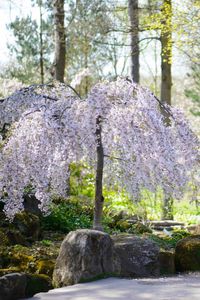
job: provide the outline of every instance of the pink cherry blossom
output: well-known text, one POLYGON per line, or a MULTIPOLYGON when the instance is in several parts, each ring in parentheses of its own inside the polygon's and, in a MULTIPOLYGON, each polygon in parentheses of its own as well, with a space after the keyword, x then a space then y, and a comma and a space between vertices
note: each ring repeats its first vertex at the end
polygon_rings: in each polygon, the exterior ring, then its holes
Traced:
POLYGON ((166 115, 162 114, 159 101, 149 90, 125 79, 119 79, 114 82, 103 82, 95 85, 85 99, 80 99, 76 93, 68 86, 61 84, 49 86, 32 86, 26 89, 22 89, 0 102, 0 127, 12 123, 11 133, 6 139, 1 141, 0 164, 0 195, 5 201, 5 211, 8 217, 12 219, 15 213, 23 209, 23 192, 25 187, 30 184, 34 187, 36 196, 40 201, 40 207, 44 212, 48 211, 52 195, 57 194, 65 197, 66 193, 69 174, 69 165, 73 162, 78 162, 82 160, 95 167, 96 163, 96 156, 97 138, 95 134, 96 130, 96 119, 101 116, 102 140, 104 155, 104 183, 117 184, 128 191, 134 199, 139 199, 140 191, 145 188, 153 192, 159 188, 163 189, 164 193, 175 198, 181 198, 185 187, 191 178, 191 174, 198 171, 199 163, 199 141, 192 131, 183 115, 178 109, 167 106, 163 109, 167 112, 168 123, 166 126, 166 115))

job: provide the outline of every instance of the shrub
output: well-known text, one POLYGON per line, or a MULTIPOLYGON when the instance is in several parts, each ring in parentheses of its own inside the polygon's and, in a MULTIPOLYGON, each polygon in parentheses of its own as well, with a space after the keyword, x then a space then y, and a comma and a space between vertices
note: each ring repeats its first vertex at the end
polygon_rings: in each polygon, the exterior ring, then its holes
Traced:
POLYGON ((42 228, 46 230, 51 230, 60 231, 64 233, 67 233, 74 230, 81 228, 90 228, 92 224, 92 217, 91 215, 86 208, 76 201, 61 201, 63 202, 57 204, 53 204, 51 214, 45 217, 42 217, 42 228))

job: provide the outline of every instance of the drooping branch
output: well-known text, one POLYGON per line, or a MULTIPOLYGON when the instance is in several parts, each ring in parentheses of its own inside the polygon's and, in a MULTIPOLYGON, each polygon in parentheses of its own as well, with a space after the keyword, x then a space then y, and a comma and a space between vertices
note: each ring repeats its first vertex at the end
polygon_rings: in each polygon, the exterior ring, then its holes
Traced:
POLYGON ((12 134, 2 146, 0 156, 0 196, 6 189, 5 210, 6 214, 12 218, 15 213, 23 209, 23 189, 31 182, 35 188, 36 196, 41 202, 43 211, 47 211, 52 195, 58 194, 59 196, 66 197, 66 182, 69 177, 68 168, 70 164, 82 160, 86 161, 92 165, 96 164, 96 179, 94 228, 102 230, 101 218, 104 198, 102 188, 103 172, 108 172, 105 177, 109 184, 117 183, 129 192, 133 199, 138 199, 139 191, 145 188, 152 192, 156 192, 158 185, 167 194, 179 199, 183 196, 183 190, 190 178, 190 173, 197 170, 199 162, 198 141, 179 110, 164 105, 171 117, 172 126, 165 126, 160 110, 160 101, 149 90, 138 85, 130 80, 119 79, 114 82, 106 82, 95 85, 85 100, 81 100, 72 93, 63 85, 59 85, 55 88, 44 90, 44 94, 53 98, 59 97, 57 101, 38 101, 38 99, 20 98, 20 94, 9 98, 11 101, 1 103, 0 110, 1 116, 5 117, 4 122, 12 119, 17 104, 17 108, 23 106, 19 113, 27 112, 30 107, 25 105, 25 99, 32 104, 31 109, 36 111, 22 118, 15 118, 16 124, 13 128, 12 134), (37 111, 44 103, 45 109, 37 111), (109 157, 104 165, 104 157, 109 157), (9 118, 5 116, 6 111, 9 118))

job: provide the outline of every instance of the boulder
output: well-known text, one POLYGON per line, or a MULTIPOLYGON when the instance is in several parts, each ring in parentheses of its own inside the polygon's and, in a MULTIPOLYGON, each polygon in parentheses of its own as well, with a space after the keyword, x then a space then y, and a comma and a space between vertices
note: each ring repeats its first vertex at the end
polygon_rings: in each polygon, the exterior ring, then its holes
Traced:
POLYGON ((32 242, 39 239, 40 233, 41 235, 40 221, 39 217, 30 213, 24 212, 23 212, 15 215, 13 222, 13 224, 17 230, 19 230, 21 234, 25 236, 31 242, 32 242))
POLYGON ((56 262, 53 275, 53 285, 56 287, 60 287, 65 286, 106 276, 113 273, 113 244, 111 239, 109 235, 100 231, 85 229, 80 230, 72 231, 66 237, 62 243, 59 255, 56 262))
POLYGON ((10 246, 11 245, 15 245, 18 244, 26 246, 27 245, 27 241, 26 241, 25 237, 20 231, 13 228, 8 228, 10 229, 6 230, 6 234, 9 241, 10 246))
POLYGON ((0 277, 0 300, 13 300, 23 298, 25 298, 25 290, 27 282, 26 275, 24 274, 16 273, 12 273, 4 276, 0 277))
POLYGON ((114 273, 120 276, 125 277, 136 278, 158 276, 159 274, 159 248, 156 243, 146 238, 139 237, 132 235, 128 235, 123 234, 112 237, 114 244, 114 273))
POLYGON ((171 275, 175 273, 175 255, 173 251, 163 250, 161 252, 160 250, 159 256, 160 274, 161 275, 171 275))
POLYGON ((187 226, 187 229, 189 233, 195 235, 199 235, 200 233, 200 224, 193 224, 195 225, 191 225, 187 226))
POLYGON ((179 241, 176 246, 175 251, 175 260, 176 270, 180 272, 189 271, 200 271, 200 235, 195 235, 193 236, 187 237, 179 241))
POLYGON ((25 296, 28 297, 32 297, 34 294, 42 292, 46 292, 53 288, 51 283, 51 279, 46 275, 42 274, 28 274, 26 275, 27 279, 27 282, 25 290, 25 296))

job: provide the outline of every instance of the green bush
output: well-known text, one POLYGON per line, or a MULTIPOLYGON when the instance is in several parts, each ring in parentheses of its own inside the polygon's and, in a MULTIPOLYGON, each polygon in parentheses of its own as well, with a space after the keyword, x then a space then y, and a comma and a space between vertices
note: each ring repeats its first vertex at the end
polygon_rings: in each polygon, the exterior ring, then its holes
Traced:
POLYGON ((164 249, 169 250, 176 247, 177 242, 182 239, 190 235, 190 233, 185 230, 174 230, 171 236, 166 236, 160 237, 156 235, 152 234, 148 234, 148 238, 149 238, 156 242, 159 246, 159 247, 164 249))
POLYGON ((59 231, 65 233, 81 228, 90 228, 92 224, 92 217, 90 213, 88 212, 87 208, 84 208, 80 203, 72 201, 64 201, 62 202, 57 204, 53 204, 52 209, 50 215, 47 216, 42 218, 41 222, 42 224, 42 228, 46 230, 52 230, 59 231))

